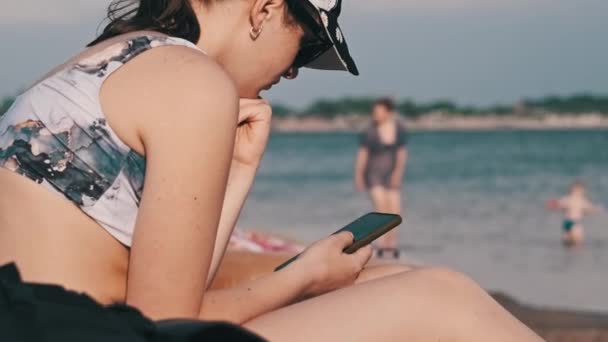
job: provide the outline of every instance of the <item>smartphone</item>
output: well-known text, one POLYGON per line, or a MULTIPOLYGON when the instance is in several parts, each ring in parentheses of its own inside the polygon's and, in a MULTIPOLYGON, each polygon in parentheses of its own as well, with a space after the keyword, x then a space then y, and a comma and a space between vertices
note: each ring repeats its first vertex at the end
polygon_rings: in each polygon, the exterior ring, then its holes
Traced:
MULTIPOLYGON (((369 244, 392 229, 401 224, 402 220, 401 216, 394 214, 376 213, 369 213, 361 217, 331 235, 333 235, 345 231, 350 231, 354 237, 354 243, 344 249, 344 253, 351 254, 355 252, 359 249, 369 244)), ((299 257, 299 253, 276 268, 275 272, 280 270, 288 265, 299 257)))

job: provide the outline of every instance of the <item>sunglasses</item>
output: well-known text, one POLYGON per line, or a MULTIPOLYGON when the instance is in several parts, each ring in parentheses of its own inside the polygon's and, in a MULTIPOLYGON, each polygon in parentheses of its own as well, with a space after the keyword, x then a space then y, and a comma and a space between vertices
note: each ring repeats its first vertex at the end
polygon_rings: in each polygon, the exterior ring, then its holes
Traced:
POLYGON ((299 51, 294 61, 293 66, 297 68, 303 67, 316 59, 332 47, 333 43, 328 39, 323 24, 319 20, 317 11, 306 1, 298 0, 288 1, 291 12, 299 23, 304 31, 304 35, 301 42, 299 51))

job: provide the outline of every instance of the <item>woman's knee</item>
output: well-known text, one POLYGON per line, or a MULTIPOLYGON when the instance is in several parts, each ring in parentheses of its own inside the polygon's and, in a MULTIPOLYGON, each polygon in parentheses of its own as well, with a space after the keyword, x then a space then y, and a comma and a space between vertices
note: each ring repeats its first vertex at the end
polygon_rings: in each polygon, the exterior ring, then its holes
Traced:
POLYGON ((410 301, 412 296, 416 296, 418 301, 425 304, 427 311, 432 316, 437 315, 449 317, 453 324, 466 326, 475 321, 489 319, 497 314, 501 315, 505 313, 497 302, 473 280, 464 274, 444 267, 431 267, 419 269, 399 275, 403 282, 403 297, 406 303, 410 301), (479 313, 487 313, 482 315, 479 313))
MULTIPOLYGON (((397 275, 395 279, 400 279, 403 289, 400 293, 403 300, 402 304, 406 305, 419 304, 421 309, 416 312, 423 322, 436 322, 439 317, 443 327, 454 340, 471 340, 471 333, 475 331, 479 332, 478 336, 488 333, 495 333, 501 336, 523 336, 529 338, 535 335, 503 308, 484 290, 474 281, 464 274, 442 267, 432 267, 419 269, 401 275, 397 275)), ((522 340, 524 339, 502 338, 497 340, 522 340)), ((400 300, 392 296, 391 301, 400 300)))
POLYGON ((474 280, 464 274, 445 267, 427 267, 425 268, 419 268, 403 274, 404 281, 414 282, 421 291, 425 291, 428 296, 445 303, 464 304, 463 301, 472 301, 491 298, 474 280))

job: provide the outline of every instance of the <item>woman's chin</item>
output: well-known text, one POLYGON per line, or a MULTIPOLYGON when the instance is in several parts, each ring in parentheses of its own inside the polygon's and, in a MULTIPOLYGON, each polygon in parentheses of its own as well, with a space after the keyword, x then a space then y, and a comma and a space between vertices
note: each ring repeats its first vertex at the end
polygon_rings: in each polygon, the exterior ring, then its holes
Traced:
POLYGON ((274 84, 270 85, 269 85, 265 87, 259 91, 258 95, 259 97, 261 93, 266 93, 270 91, 274 86, 274 84))

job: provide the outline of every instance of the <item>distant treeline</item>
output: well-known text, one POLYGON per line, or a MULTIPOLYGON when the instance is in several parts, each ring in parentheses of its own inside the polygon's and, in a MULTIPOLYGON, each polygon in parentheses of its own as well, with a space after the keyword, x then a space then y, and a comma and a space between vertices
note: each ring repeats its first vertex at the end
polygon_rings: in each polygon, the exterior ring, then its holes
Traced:
MULTIPOLYGON (((608 96, 600 96, 583 94, 566 97, 550 96, 538 99, 526 99, 514 105, 500 105, 484 107, 468 106, 461 106, 449 100, 440 100, 427 103, 417 103, 411 100, 396 101, 397 109, 402 115, 409 117, 418 117, 428 113, 439 112, 448 114, 478 116, 489 115, 519 115, 523 116, 532 115, 544 112, 571 114, 579 114, 596 112, 608 115, 608 96)), ((363 114, 371 111, 375 98, 367 97, 347 97, 338 99, 319 99, 303 110, 297 110, 286 105, 278 104, 273 104, 274 116, 284 116, 294 115, 301 116, 308 116, 333 117, 345 114, 363 114)), ((5 97, 0 103, 0 115, 7 111, 14 101, 15 97, 5 97)))
MULTIPOLYGON (((526 99, 514 105, 499 105, 483 107, 471 106, 461 106, 450 100, 439 100, 427 103, 417 103, 411 100, 396 101, 397 111, 408 117, 418 117, 429 113, 440 112, 448 114, 478 116, 491 115, 520 115, 524 116, 537 114, 541 112, 548 112, 560 114, 580 114, 596 112, 608 115, 608 96, 600 96, 581 94, 567 97, 549 96, 538 99, 526 99)), ((347 97, 339 99, 325 99, 317 100, 303 110, 297 110, 281 104, 273 105, 275 115, 282 116, 293 115, 331 117, 347 114, 354 114, 369 113, 376 98, 356 97, 347 97)))

